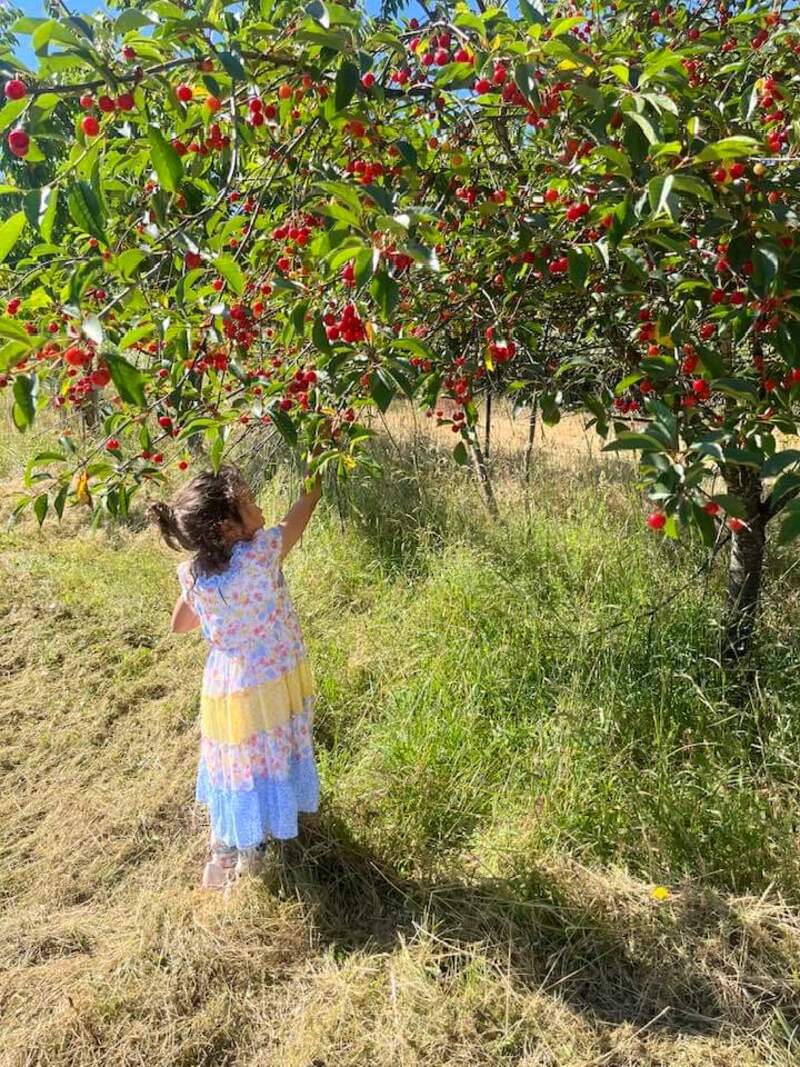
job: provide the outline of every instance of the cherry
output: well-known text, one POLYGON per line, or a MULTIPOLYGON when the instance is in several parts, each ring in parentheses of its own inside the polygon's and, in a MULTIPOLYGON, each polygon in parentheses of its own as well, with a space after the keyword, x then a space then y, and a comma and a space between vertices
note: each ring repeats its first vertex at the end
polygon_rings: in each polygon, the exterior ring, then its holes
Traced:
POLYGON ((708 382, 704 379, 699 378, 692 381, 692 393, 700 400, 704 400, 710 398, 710 387, 708 382))
POLYGON ((100 129, 100 125, 98 119, 91 115, 87 115, 82 119, 81 124, 82 131, 86 136, 93 137, 99 133, 100 129))
POLYGON ((93 107, 94 102, 93 97, 89 94, 83 94, 79 99, 79 103, 81 107, 87 110, 93 107))
POLYGON ((184 471, 188 468, 189 464, 187 460, 181 460, 178 464, 178 468, 182 471, 184 471))
POLYGON ((474 85, 474 90, 476 93, 481 95, 490 92, 491 88, 491 84, 489 80, 485 78, 479 78, 474 85))
POLYGON ((206 99, 206 106, 209 111, 213 113, 217 112, 221 106, 221 102, 218 97, 210 94, 206 99))
POLYGON ((101 95, 98 100, 98 108, 105 113, 112 113, 115 109, 115 104, 113 99, 107 95, 101 95))
POLYGON ((27 85, 20 78, 14 78, 5 83, 5 94, 8 99, 13 100, 18 100, 24 98, 27 94, 27 85))
POLYGON ((129 62, 133 61, 137 58, 137 54, 134 48, 129 45, 125 45, 122 50, 122 55, 125 60, 129 62))
POLYGON ((9 149, 16 157, 23 158, 28 154, 30 146, 30 138, 26 131, 18 127, 9 132, 7 139, 9 149))
POLYGON ((202 259, 199 253, 190 251, 185 254, 184 263, 187 269, 195 269, 201 266, 202 259))
POLYGON ((662 530, 666 524, 666 515, 662 512, 652 512, 647 518, 647 524, 650 529, 656 531, 662 530))
POLYGON ((94 385, 99 388, 105 387, 109 383, 111 376, 107 367, 98 367, 91 375, 91 380, 94 385))
POLYGON ((283 83, 279 88, 278 93, 279 99, 283 100, 287 100, 291 98, 293 94, 293 90, 291 86, 287 83, 283 83))
POLYGON ((187 84, 180 84, 176 90, 176 95, 179 100, 184 103, 190 102, 193 98, 193 88, 187 84))
POLYGON ((114 452, 119 450, 120 446, 120 442, 115 438, 111 438, 107 440, 105 447, 109 451, 114 452))
POLYGON ((362 76, 361 81, 362 84, 365 89, 369 89, 373 87, 376 80, 375 75, 371 72, 367 72, 362 76))
POLYGON ((737 534, 746 527, 746 523, 740 519, 734 517, 729 520, 728 525, 732 533, 737 534))
POLYGON ((719 514, 721 510, 721 506, 717 502, 713 501, 709 501, 703 506, 703 510, 708 514, 712 516, 715 516, 719 514))
POLYGON ((544 198, 547 203, 552 204, 556 203, 559 198, 559 194, 556 189, 551 187, 547 189, 544 195, 544 198))
POLYGON ((730 177, 735 180, 742 178, 746 171, 746 168, 744 164, 740 162, 735 162, 730 165, 730 177))
POLYGON ((700 328, 700 335, 703 340, 707 340, 714 336, 716 332, 716 326, 712 323, 703 323, 700 328))

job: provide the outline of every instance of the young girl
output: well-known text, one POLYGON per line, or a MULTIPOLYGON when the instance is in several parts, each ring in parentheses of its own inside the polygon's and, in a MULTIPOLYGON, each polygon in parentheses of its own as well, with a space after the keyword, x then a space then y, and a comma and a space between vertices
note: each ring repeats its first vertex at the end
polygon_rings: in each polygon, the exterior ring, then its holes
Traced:
POLYGON ((313 687, 299 623, 283 578, 281 563, 304 531, 320 497, 320 478, 277 525, 265 531, 263 515, 241 474, 227 466, 219 471, 199 474, 179 493, 173 505, 158 504, 152 509, 167 544, 192 552, 192 559, 179 564, 178 576, 182 592, 174 608, 171 631, 184 634, 200 626, 211 648, 204 671, 201 704, 201 746, 195 798, 209 807, 211 827, 210 859, 203 874, 203 887, 220 889, 240 874, 257 871, 268 837, 287 839, 298 835, 298 812, 317 812, 319 788, 312 743, 313 687))

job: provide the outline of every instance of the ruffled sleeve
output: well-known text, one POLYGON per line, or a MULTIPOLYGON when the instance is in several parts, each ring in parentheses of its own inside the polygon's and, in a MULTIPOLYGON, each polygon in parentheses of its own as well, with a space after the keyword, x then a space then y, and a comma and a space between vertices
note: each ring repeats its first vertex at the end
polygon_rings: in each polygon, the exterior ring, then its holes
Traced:
POLYGON ((194 609, 195 605, 194 594, 194 581, 191 574, 191 565, 189 561, 184 561, 177 567, 177 574, 181 590, 182 597, 187 604, 194 609))

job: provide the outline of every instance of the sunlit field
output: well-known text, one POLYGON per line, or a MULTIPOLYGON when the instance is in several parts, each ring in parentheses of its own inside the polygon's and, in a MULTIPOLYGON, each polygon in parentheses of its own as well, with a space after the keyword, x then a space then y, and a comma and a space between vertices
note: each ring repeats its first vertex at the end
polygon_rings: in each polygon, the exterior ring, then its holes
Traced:
MULTIPOLYGON (((303 841, 271 852, 264 877, 223 896, 198 891, 207 827, 192 802, 202 641, 168 634, 177 560, 145 524, 143 495, 129 523, 91 531, 84 515, 68 512, 61 527, 27 518, 1 537, 0 747, 3 765, 0 958, 4 1064, 192 1066, 218 1064, 324 1067, 487 1064, 532 1067, 750 1067, 796 1063, 800 1045, 800 865, 798 845, 798 575, 790 551, 771 555, 757 672, 748 681, 726 678, 715 663, 724 574, 698 575, 702 549, 647 533, 633 465, 601 454, 599 440, 574 419, 537 433, 525 478, 528 423, 501 406, 494 413, 489 464, 502 517, 490 519, 473 473, 452 462, 450 436, 407 410, 374 423, 385 477, 332 486, 286 573, 307 634, 318 687, 317 745, 325 798, 320 820, 303 841)), ((276 520, 300 488, 300 473, 283 454, 247 441, 236 453, 276 520)), ((8 430, 0 441, 4 517, 11 511, 31 444, 8 430)))

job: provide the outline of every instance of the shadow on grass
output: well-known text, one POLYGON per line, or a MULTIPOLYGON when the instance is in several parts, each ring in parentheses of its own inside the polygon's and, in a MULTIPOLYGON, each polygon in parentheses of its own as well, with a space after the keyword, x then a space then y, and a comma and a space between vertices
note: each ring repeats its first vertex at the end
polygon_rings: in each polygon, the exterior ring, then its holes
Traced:
POLYGON ((710 1034, 765 1025, 776 1007, 791 1026, 800 1025, 800 1011, 775 944, 765 947, 761 959, 748 961, 759 979, 752 984, 732 966, 748 935, 741 918, 716 894, 701 891, 682 901, 675 923, 663 922, 648 909, 612 914, 597 904, 596 887, 582 904, 579 887, 566 870, 562 880, 527 864, 507 878, 410 879, 356 841, 342 820, 327 812, 299 840, 280 844, 264 877, 269 890, 304 902, 321 944, 342 954, 355 950, 392 951, 400 937, 410 941, 422 929, 431 931, 456 951, 447 955, 445 979, 467 964, 477 945, 519 990, 554 995, 601 1027, 624 1023, 683 1034, 710 1034), (700 948, 712 938, 726 939, 707 960, 700 959, 700 948))

